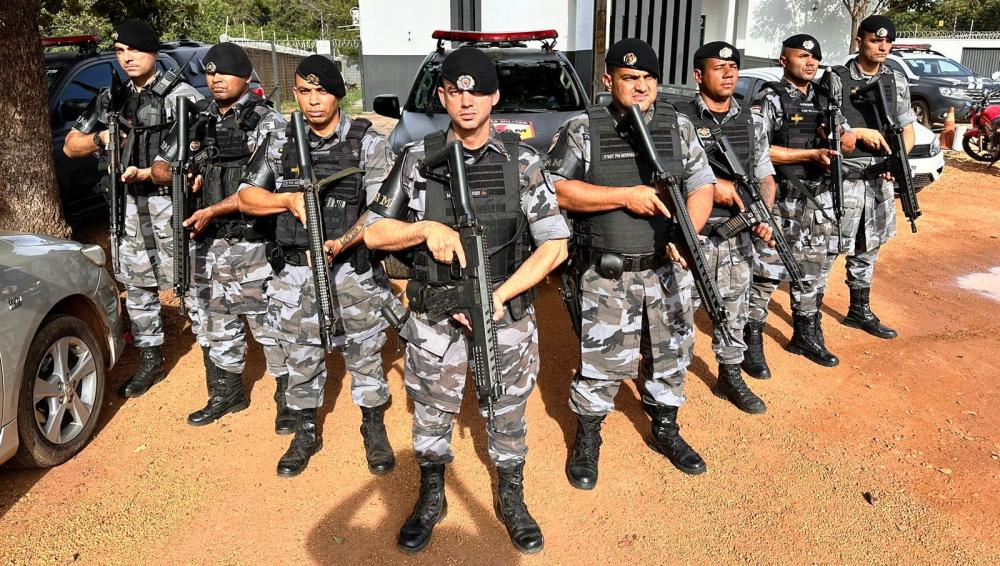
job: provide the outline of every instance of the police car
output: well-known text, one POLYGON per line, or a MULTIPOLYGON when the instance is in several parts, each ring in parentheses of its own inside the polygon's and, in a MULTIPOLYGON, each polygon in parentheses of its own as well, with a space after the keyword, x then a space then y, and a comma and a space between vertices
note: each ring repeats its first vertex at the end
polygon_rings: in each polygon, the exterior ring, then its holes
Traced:
MULTIPOLYGON (((938 137, 929 129, 916 121, 914 125, 915 133, 915 143, 908 156, 915 190, 919 191, 937 180, 942 174, 945 163, 938 137)), ((743 104, 752 101, 767 82, 780 81, 783 75, 783 69, 779 67, 741 69, 734 96, 743 104)), ((817 75, 817 79, 822 77, 822 68, 817 75)))
POLYGON ((442 61, 450 51, 445 49, 445 41, 453 42, 455 47, 474 46, 483 50, 496 62, 499 79, 500 100, 493 110, 492 119, 498 130, 518 133, 521 139, 544 155, 556 131, 567 119, 584 111, 590 102, 587 92, 573 67, 562 53, 554 49, 558 32, 554 30, 488 33, 438 30, 431 35, 437 42, 437 48, 424 59, 413 82, 408 96, 402 106, 396 95, 378 95, 373 102, 373 109, 378 114, 400 120, 388 138, 393 150, 398 153, 404 145, 448 126, 449 118, 439 101, 437 91, 442 61), (541 48, 529 48, 526 42, 541 42, 541 48))

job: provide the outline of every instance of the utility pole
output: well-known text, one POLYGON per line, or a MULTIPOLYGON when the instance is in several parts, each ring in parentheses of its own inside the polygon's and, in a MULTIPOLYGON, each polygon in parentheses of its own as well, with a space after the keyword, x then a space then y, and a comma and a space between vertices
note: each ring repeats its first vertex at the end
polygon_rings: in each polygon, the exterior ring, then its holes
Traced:
POLYGON ((607 46, 606 28, 607 16, 607 0, 595 0, 593 37, 594 41, 592 75, 592 85, 591 89, 592 101, 595 96, 604 90, 603 76, 604 72, 604 62, 607 46))

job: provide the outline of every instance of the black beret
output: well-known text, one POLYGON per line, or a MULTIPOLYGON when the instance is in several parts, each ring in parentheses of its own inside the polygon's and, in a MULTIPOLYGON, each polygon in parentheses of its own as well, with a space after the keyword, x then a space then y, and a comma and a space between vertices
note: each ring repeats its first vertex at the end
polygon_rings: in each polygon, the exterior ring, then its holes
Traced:
POLYGON ((343 98, 346 94, 346 86, 340 70, 332 60, 324 55, 314 54, 301 60, 296 70, 296 74, 311 84, 322 87, 328 92, 338 98, 343 98))
POLYGON ((892 20, 885 16, 881 15, 871 15, 863 20, 859 25, 858 32, 858 37, 862 36, 864 32, 874 33, 878 38, 886 38, 890 41, 895 41, 896 37, 896 29, 892 20))
POLYGON ((146 22, 133 18, 125 21, 118 25, 112 33, 112 38, 114 42, 123 44, 139 51, 150 53, 158 52, 160 47, 159 34, 146 22))
POLYGON ((631 68, 645 71, 659 79, 661 70, 658 58, 652 47, 642 40, 634 38, 626 38, 615 43, 608 49, 605 59, 606 66, 631 68))
POLYGON ((741 64, 741 58, 738 50, 732 45, 723 41, 716 41, 702 45, 695 53, 693 58, 695 66, 705 59, 716 59, 735 62, 738 69, 741 64))
POLYGON ((445 57, 441 67, 441 78, 453 82, 459 90, 483 94, 491 94, 497 91, 499 87, 499 81, 495 65, 492 59, 483 52, 473 47, 462 47, 453 51, 445 57))
POLYGON ((822 60, 822 51, 819 43, 813 36, 806 34, 797 34, 785 39, 781 46, 788 48, 800 49, 809 52, 818 60, 822 60))
POLYGON ((224 42, 212 46, 203 58, 203 63, 206 74, 216 73, 241 77, 247 77, 251 75, 253 69, 252 64, 246 52, 236 43, 224 42))

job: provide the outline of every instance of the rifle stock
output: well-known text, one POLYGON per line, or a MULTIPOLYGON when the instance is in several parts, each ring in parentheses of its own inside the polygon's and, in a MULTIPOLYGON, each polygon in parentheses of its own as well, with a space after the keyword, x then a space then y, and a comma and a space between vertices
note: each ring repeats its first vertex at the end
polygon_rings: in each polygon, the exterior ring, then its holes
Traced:
POLYGON ((674 221, 678 226, 683 239, 682 252, 693 275, 696 287, 715 328, 719 330, 726 345, 732 345, 733 339, 728 324, 729 316, 716 284, 714 274, 710 271, 702 250, 698 234, 694 227, 687 209, 686 201, 681 192, 677 178, 663 166, 657 155, 654 143, 638 105, 632 105, 628 112, 640 153, 654 167, 657 185, 666 191, 673 208, 674 221))
POLYGON ((333 350, 334 330, 334 311, 330 275, 326 260, 326 254, 324 249, 325 237, 325 230, 321 207, 319 189, 312 166, 312 159, 307 128, 302 113, 296 110, 292 115, 298 171, 304 200, 309 243, 309 259, 315 288, 321 339, 325 349, 329 352, 333 350))

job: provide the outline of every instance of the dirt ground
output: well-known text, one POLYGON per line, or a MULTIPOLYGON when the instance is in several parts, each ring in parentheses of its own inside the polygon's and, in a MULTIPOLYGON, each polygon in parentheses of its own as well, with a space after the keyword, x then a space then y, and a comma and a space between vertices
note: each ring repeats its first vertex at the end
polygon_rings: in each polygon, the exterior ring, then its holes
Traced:
MULTIPOLYGON (((554 280, 544 285, 537 303, 542 357, 542 375, 528 406, 527 501, 546 536, 545 552, 529 558, 515 553, 493 511, 484 431, 469 390, 454 435, 455 462, 446 475, 450 512, 424 553, 411 558, 396 551, 395 538, 415 499, 419 474, 412 457, 409 405, 402 385, 400 356, 394 336, 383 353, 394 399, 386 423, 400 463, 394 472, 380 479, 368 474, 359 433, 360 413, 352 404, 342 360, 333 354, 322 422, 325 446, 297 479, 278 479, 273 468, 290 440, 273 434, 273 386, 258 348, 253 348, 245 375, 252 392, 252 407, 209 427, 191 428, 184 417, 205 402, 201 356, 175 306, 166 306, 168 378, 144 397, 126 402, 109 394, 94 441, 75 459, 51 471, 0 469, 0 561, 8 563, 350 563, 703 564, 735 563, 1000 564, 1000 370, 989 359, 1000 347, 1000 298, 956 284, 959 278, 1000 267, 1000 173, 961 158, 951 158, 943 178, 918 196, 924 213, 915 236, 900 218, 899 236, 886 246, 877 271, 873 305, 883 320, 900 330, 900 338, 885 342, 839 323, 849 304, 842 259, 835 268, 824 308, 827 343, 843 362, 828 370, 781 350, 791 333, 787 292, 776 293, 765 347, 775 378, 750 384, 769 403, 766 415, 749 416, 711 394, 715 369, 703 314, 681 419, 684 436, 706 457, 709 473, 688 478, 643 444, 648 425, 631 382, 618 395, 618 409, 605 423, 599 488, 586 493, 569 487, 563 471, 575 421, 567 406, 568 385, 579 356, 554 280)), ((137 367, 136 351, 130 350, 110 374, 110 392, 137 367)), ((997 272, 972 278, 996 292, 997 272)))

